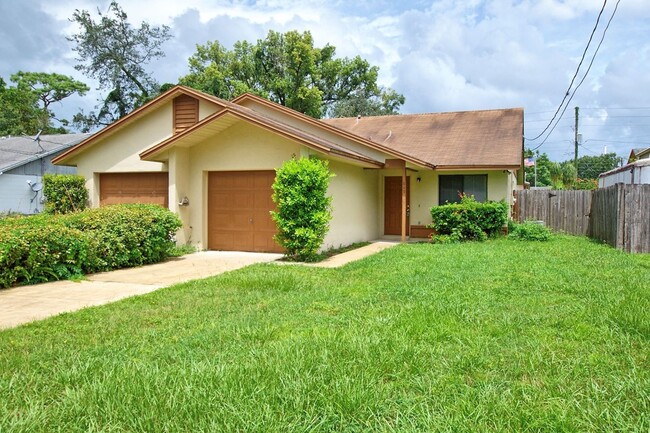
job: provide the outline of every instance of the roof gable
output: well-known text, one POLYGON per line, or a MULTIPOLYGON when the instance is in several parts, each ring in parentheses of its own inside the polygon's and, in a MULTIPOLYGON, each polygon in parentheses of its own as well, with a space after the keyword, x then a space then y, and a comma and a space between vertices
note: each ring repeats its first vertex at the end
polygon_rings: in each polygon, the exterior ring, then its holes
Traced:
MULTIPOLYGON (((117 132, 137 121, 144 116, 172 101, 179 96, 189 96, 215 105, 218 107, 225 107, 229 102, 218 98, 183 86, 177 85, 120 119, 102 129, 62 154, 52 160, 54 164, 65 164, 73 157, 111 136, 117 132)), ((171 130, 174 125, 170 125, 171 130)))
POLYGON ((232 103, 223 109, 212 114, 186 130, 159 143, 147 149, 140 154, 141 159, 148 160, 154 160, 165 151, 173 146, 189 146, 199 143, 209 136, 216 134, 229 127, 235 121, 242 121, 262 128, 323 153, 363 162, 375 167, 382 166, 383 162, 338 145, 320 137, 269 118, 247 108, 232 103))

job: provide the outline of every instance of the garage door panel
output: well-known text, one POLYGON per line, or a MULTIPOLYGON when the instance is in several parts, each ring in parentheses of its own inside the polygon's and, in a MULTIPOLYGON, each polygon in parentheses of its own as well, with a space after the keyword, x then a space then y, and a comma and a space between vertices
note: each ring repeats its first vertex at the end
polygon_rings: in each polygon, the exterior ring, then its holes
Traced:
POLYGON ((208 176, 208 248, 220 250, 235 250, 269 252, 281 252, 281 248, 273 241, 273 237, 276 232, 276 227, 270 217, 269 211, 275 208, 271 198, 272 192, 272 184, 276 174, 272 171, 243 171, 241 172, 211 172, 208 176))
POLYGON ((154 172, 152 173, 104 173, 100 174, 100 206, 115 204, 132 203, 138 203, 157 204, 168 208, 168 173, 164 172, 154 172))

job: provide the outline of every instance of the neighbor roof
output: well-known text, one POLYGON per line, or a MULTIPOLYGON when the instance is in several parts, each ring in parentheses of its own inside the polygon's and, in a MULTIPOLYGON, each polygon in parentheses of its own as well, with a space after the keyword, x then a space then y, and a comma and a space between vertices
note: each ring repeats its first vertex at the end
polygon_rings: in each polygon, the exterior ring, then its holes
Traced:
POLYGON ((631 150, 628 160, 628 164, 629 163, 633 162, 639 159, 649 158, 650 156, 650 147, 646 148, 635 148, 631 150))
POLYGON ((40 135, 38 140, 33 137, 25 136, 0 138, 0 172, 5 172, 21 166, 44 157, 52 155, 69 148, 89 137, 92 134, 60 134, 56 135, 40 135))
POLYGON ((518 108, 489 110, 403 115, 324 119, 324 122, 400 152, 406 153, 433 165, 438 169, 469 168, 490 168, 494 167, 517 168, 521 166, 523 131, 523 108, 518 108))

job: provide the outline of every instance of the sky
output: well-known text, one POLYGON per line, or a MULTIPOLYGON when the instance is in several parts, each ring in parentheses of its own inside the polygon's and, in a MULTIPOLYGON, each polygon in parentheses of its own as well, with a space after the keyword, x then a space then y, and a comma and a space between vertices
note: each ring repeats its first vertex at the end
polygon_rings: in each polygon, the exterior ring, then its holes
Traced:
MULTIPOLYGON (((187 59, 196 51, 196 45, 216 40, 230 49, 235 41, 264 39, 269 30, 284 32, 291 30, 311 31, 316 46, 335 45, 338 57, 360 56, 380 68, 379 83, 406 95, 402 113, 420 113, 524 107, 526 147, 547 153, 553 161, 573 159, 575 107, 579 107, 580 156, 614 152, 626 160, 631 148, 650 147, 650 2, 646 0, 621 0, 585 79, 577 90, 617 4, 616 0, 607 1, 592 41, 576 79, 566 99, 572 98, 559 122, 535 140, 551 120, 566 94, 604 3, 600 0, 440 0, 436 1, 340 0, 230 0, 123 0, 119 2, 133 24, 169 25, 173 38, 163 46, 166 56, 149 65, 156 81, 173 83, 188 72, 187 59)), ((54 72, 72 76, 94 88, 84 97, 71 97, 53 107, 57 116, 71 118, 80 108, 91 111, 101 96, 95 83, 74 69, 76 62, 72 44, 65 38, 79 30, 69 19, 76 9, 107 12, 109 0, 0 0, 0 74, 8 83, 10 75, 18 71, 54 72)))

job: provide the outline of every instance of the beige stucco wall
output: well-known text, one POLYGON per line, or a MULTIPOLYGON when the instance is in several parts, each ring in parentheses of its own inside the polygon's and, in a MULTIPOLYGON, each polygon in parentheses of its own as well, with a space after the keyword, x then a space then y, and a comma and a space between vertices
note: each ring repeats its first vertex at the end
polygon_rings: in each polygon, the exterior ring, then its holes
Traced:
MULTIPOLYGON (((512 205, 512 189, 516 183, 516 178, 509 172, 501 170, 487 171, 442 171, 420 170, 416 172, 408 171, 410 191, 410 225, 427 225, 431 223, 430 208, 439 204, 439 189, 438 176, 443 175, 466 174, 488 174, 488 200, 498 201, 504 200, 512 205), (417 178, 421 179, 418 183, 417 178)), ((379 215, 379 225, 383 235, 384 219, 384 176, 401 176, 402 170, 381 170, 378 186, 378 192, 380 206, 379 215)))
POLYGON ((199 100, 199 120, 201 120, 217 111, 217 110, 221 108, 210 102, 200 99, 199 100))
MULTIPOLYGON (((321 155, 310 149, 258 127, 239 122, 220 134, 188 149, 179 149, 170 153, 170 207, 177 211, 185 226, 177 235, 177 242, 189 242, 201 249, 207 248, 207 175, 211 171, 275 170, 294 155, 298 156, 321 155), (188 196, 190 206, 181 207, 177 204, 182 196, 188 196)), ((330 183, 330 193, 333 197, 333 218, 323 248, 336 247, 354 242, 375 239, 378 235, 377 217, 378 199, 376 194, 377 172, 336 160, 330 160, 330 168, 335 174, 330 183)))
POLYGON ((336 175, 331 179, 328 194, 333 197, 332 205, 333 209, 329 232, 324 241, 324 248, 344 246, 356 242, 373 240, 378 238, 380 234, 377 216, 379 209, 379 199, 376 193, 376 188, 378 180, 378 170, 364 170, 363 168, 336 161, 330 161, 330 168, 336 175))
POLYGON ((181 215, 192 243, 203 249, 207 248, 207 180, 208 172, 215 171, 274 170, 293 155, 300 155, 301 146, 257 127, 251 126, 243 122, 239 122, 218 135, 188 149, 189 155, 189 169, 184 170, 188 187, 187 195, 191 204, 187 208, 187 215, 181 215))
POLYGON ((172 104, 171 102, 148 114, 132 124, 125 127, 112 135, 107 139, 94 145, 79 155, 73 162, 77 164, 77 173, 86 178, 86 186, 89 191, 91 206, 95 207, 99 206, 99 173, 122 172, 148 172, 167 171, 167 163, 143 161, 139 158, 139 153, 156 143, 172 135, 172 104))

